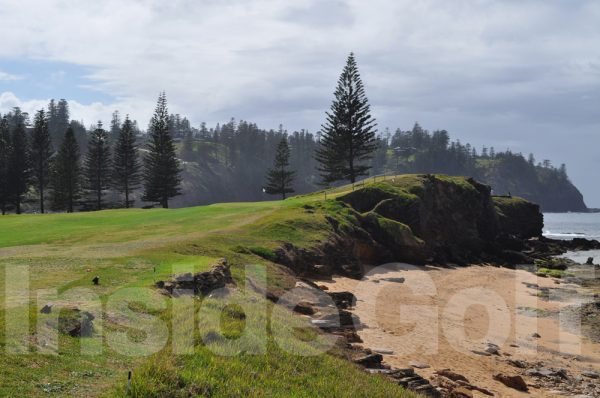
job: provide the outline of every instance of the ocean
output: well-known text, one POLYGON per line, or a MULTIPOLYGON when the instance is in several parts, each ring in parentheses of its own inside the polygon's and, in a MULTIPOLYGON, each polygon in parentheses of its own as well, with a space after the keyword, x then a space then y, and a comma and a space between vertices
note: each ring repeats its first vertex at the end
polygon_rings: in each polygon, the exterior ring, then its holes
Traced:
MULTIPOLYGON (((545 237, 556 239, 564 239, 583 238, 600 240, 600 213, 544 213, 544 226, 543 233, 545 237)), ((595 251, 579 252, 567 252, 565 256, 577 262, 582 263, 586 261, 587 257, 592 257, 596 259, 595 263, 600 262, 600 251, 596 250, 595 251)))
POLYGON ((544 213, 544 226, 543 235, 549 238, 562 239, 584 238, 600 240, 600 213, 544 213))

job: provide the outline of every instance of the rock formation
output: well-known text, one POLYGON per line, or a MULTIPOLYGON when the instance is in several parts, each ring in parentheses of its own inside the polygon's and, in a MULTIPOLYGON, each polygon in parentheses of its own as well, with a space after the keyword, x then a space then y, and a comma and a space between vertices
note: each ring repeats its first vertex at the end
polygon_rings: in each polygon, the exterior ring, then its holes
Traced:
POLYGON ((401 261, 418 264, 427 262, 463 264, 481 262, 494 262, 502 264, 533 263, 532 258, 522 252, 527 248, 524 241, 542 236, 543 218, 538 206, 519 198, 493 197, 489 187, 468 178, 430 175, 407 175, 369 185, 315 206, 326 209, 331 231, 327 240, 311 248, 298 248, 290 244, 283 244, 275 253, 277 262, 288 266, 300 274, 319 276, 336 273, 358 278, 363 274, 362 265, 401 261))

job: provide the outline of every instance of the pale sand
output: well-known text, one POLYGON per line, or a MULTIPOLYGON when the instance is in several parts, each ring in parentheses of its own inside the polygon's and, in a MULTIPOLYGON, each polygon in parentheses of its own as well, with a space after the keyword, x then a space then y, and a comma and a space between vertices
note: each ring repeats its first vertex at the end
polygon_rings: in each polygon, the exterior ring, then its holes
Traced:
MULTIPOLYGON (((497 397, 558 396, 548 391, 532 388, 529 394, 510 389, 492 379, 493 375, 500 372, 512 375, 519 374, 520 370, 504 362, 508 358, 525 360, 529 362, 543 361, 546 367, 565 368, 570 374, 579 375, 582 370, 600 370, 600 345, 592 343, 560 328, 557 317, 526 316, 516 308, 525 307, 554 311, 573 302, 544 301, 537 297, 537 290, 527 287, 523 282, 534 283, 542 287, 563 287, 550 278, 539 278, 529 272, 488 266, 476 266, 457 268, 416 267, 404 264, 390 270, 375 268, 361 282, 343 277, 336 277, 331 281, 319 281, 333 291, 354 291, 358 301, 354 312, 367 327, 359 331, 364 347, 394 350, 394 355, 384 355, 385 363, 397 367, 406 367, 409 362, 416 361, 432 365, 429 369, 416 370, 424 377, 431 377, 435 369, 447 368, 467 377, 472 384, 488 389, 497 397), (500 346, 501 356, 486 357, 474 354, 470 350, 483 350, 488 341, 500 346), (405 282, 384 281, 383 278, 405 278, 405 282), (542 336, 538 339, 531 337, 535 331, 542 336), (515 343, 520 347, 510 347, 515 343)), ((485 396, 475 391, 475 396, 485 396)), ((524 377, 528 383, 534 380, 524 377)))

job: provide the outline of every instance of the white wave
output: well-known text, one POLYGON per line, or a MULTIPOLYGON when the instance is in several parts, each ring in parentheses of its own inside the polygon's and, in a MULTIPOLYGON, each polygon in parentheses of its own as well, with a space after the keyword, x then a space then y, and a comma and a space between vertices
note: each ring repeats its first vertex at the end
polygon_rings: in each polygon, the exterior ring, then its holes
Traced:
POLYGON ((546 231, 542 234, 547 237, 554 237, 575 238, 581 238, 586 237, 586 234, 580 233, 564 233, 558 232, 546 231))

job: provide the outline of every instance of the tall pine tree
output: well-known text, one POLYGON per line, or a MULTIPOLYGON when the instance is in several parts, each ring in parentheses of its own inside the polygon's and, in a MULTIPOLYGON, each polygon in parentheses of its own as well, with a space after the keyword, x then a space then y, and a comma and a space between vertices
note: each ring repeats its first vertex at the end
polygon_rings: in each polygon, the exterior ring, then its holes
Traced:
POLYGON ((51 201, 53 210, 65 210, 70 213, 73 213, 75 202, 80 198, 81 188, 81 178, 80 149, 75 136, 73 128, 69 126, 65 134, 58 152, 53 161, 51 180, 51 201))
POLYGON ((293 193, 294 191, 292 186, 294 178, 295 172, 288 169, 290 156, 290 149, 286 138, 284 136, 278 145, 273 168, 268 170, 267 177, 267 185, 265 188, 266 193, 274 195, 277 194, 281 195, 284 200, 287 193, 293 193))
POLYGON ((23 201, 23 197, 29 188, 30 171, 28 147, 24 121, 19 120, 12 132, 11 139, 11 149, 9 159, 8 172, 8 176, 10 195, 11 200, 15 208, 17 214, 21 214, 21 205, 23 201))
POLYGON ((376 148, 375 133, 375 121, 371 116, 368 102, 353 53, 351 53, 339 79, 330 112, 326 112, 327 118, 326 122, 322 127, 322 136, 316 154, 316 158, 320 164, 319 170, 325 184, 341 180, 347 180, 354 183, 358 177, 368 174, 370 167, 368 161, 376 148))
POLYGON ((136 135, 132 121, 127 116, 122 126, 119 130, 116 142, 114 147, 113 168, 112 185, 118 191, 123 193, 125 197, 125 207, 129 208, 132 203, 130 196, 131 192, 139 186, 140 182, 140 163, 138 157, 138 149, 136 143, 136 135))
POLYGON ((171 135, 169 129, 169 116, 167 108, 167 102, 165 93, 163 92, 159 96, 155 112, 151 120, 149 128, 149 134, 148 153, 144 159, 145 168, 144 173, 144 192, 143 201, 156 202, 160 203, 163 208, 168 208, 168 202, 170 198, 181 194, 180 189, 181 178, 180 175, 181 170, 179 162, 176 156, 176 149, 171 135))
POLYGON ((48 122, 44 110, 40 110, 35 115, 30 148, 33 177, 37 187, 39 197, 40 209, 41 214, 45 212, 45 192, 49 182, 50 170, 50 160, 52 153, 52 145, 48 127, 48 122))
POLYGON ((9 125, 7 117, 5 116, 0 119, 0 209, 3 215, 5 215, 10 201, 9 176, 9 161, 11 153, 11 141, 9 125))
POLYGON ((88 149, 85 161, 84 168, 86 187, 95 197, 97 211, 102 209, 102 198, 105 190, 109 188, 110 178, 110 167, 111 163, 109 147, 109 138, 107 133, 102 127, 102 123, 98 121, 97 128, 91 133, 88 145, 88 149))
POLYGON ((110 129, 109 138, 112 146, 118 139, 121 128, 121 121, 120 114, 118 110, 115 110, 112 115, 110 126, 110 129))

